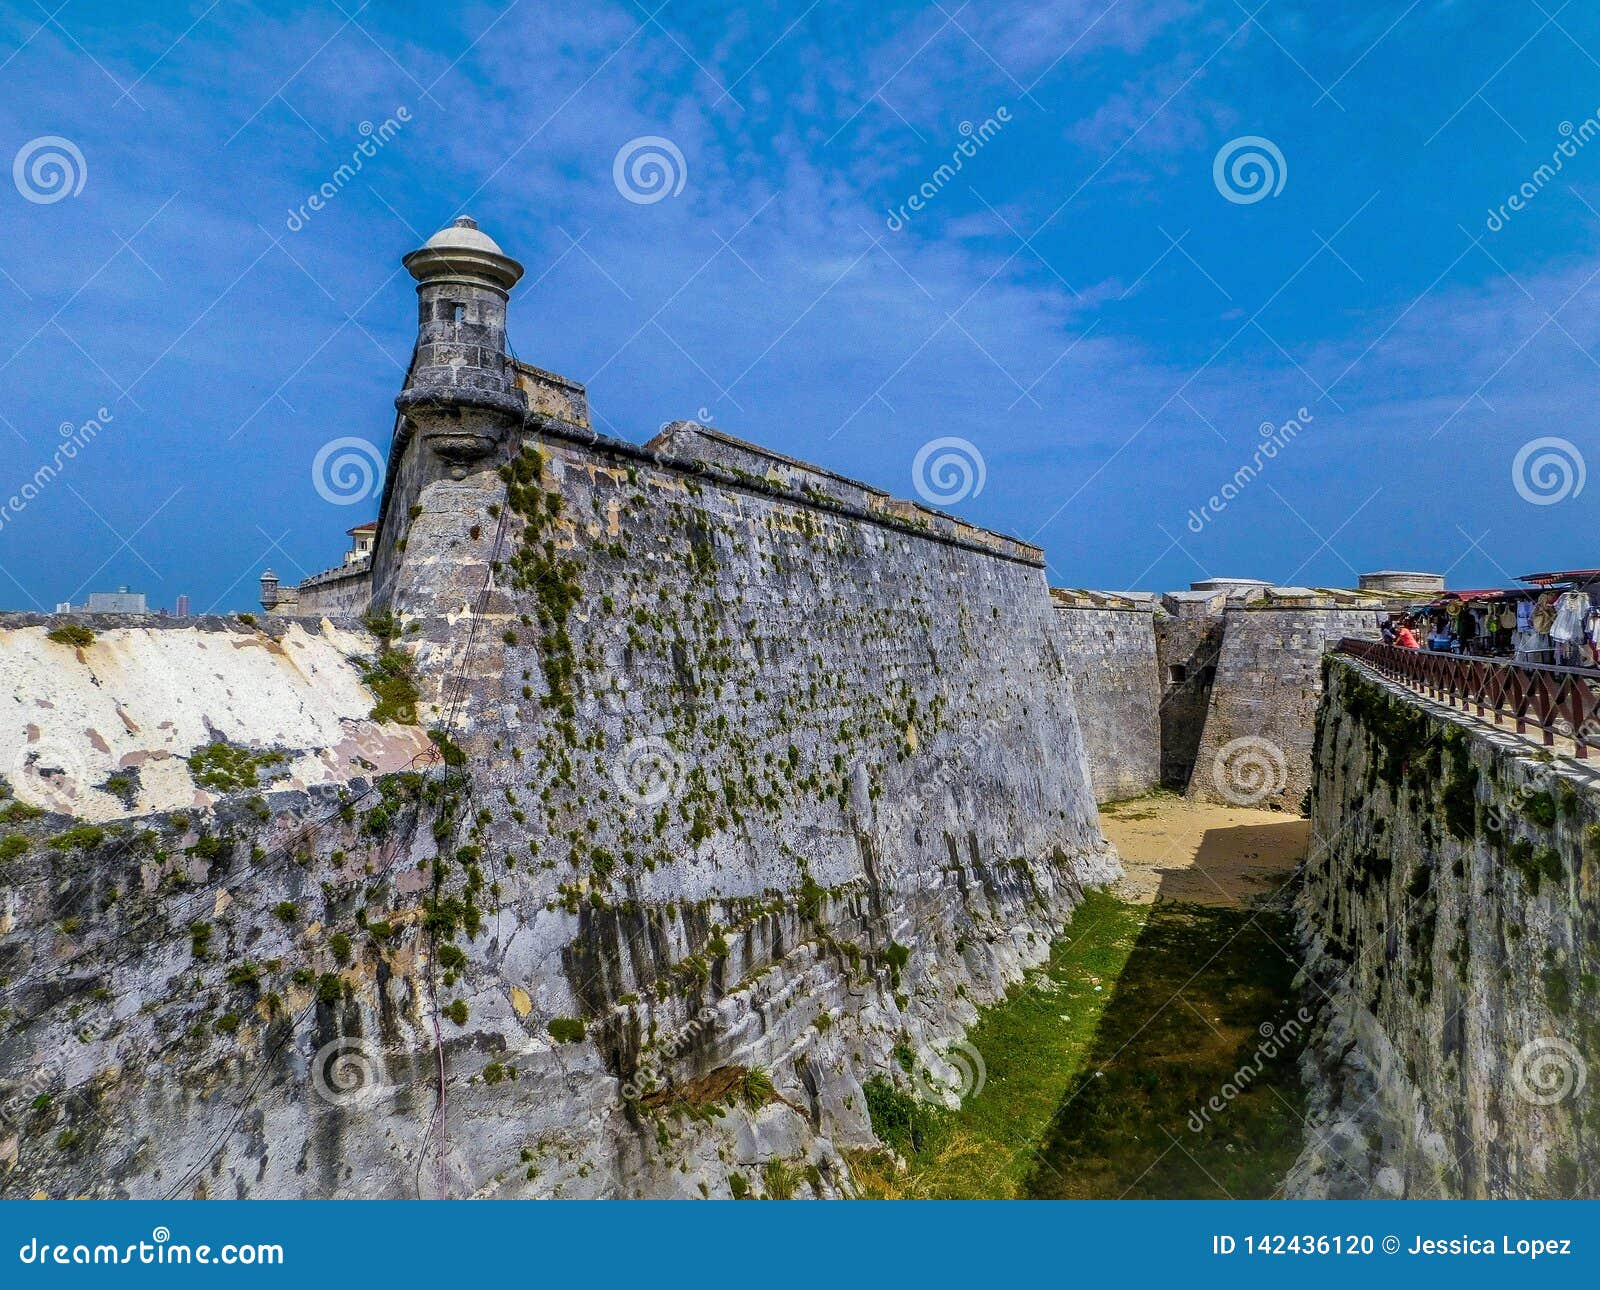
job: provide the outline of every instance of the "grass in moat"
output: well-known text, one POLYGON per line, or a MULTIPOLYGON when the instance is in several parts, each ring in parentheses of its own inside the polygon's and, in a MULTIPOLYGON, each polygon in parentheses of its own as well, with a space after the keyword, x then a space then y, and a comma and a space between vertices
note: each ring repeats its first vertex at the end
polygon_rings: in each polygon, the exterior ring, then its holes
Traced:
POLYGON ((1279 912, 1166 903, 1140 906, 1092 891, 1052 950, 1049 962, 983 1015, 967 1036, 987 1068, 983 1088, 955 1113, 914 1102, 880 1079, 867 1087, 876 1129, 908 1162, 902 1173, 887 1152, 858 1152, 851 1161, 862 1194, 874 1197, 985 1198, 1270 1197, 1299 1152, 1303 1100, 1297 1069, 1300 1041, 1288 915, 1279 912))
POLYGON ((1100 804, 1099 810, 1101 815, 1126 820, 1144 820, 1158 818, 1166 808, 1184 803, 1183 795, 1165 788, 1159 788, 1131 798, 1117 799, 1100 804))

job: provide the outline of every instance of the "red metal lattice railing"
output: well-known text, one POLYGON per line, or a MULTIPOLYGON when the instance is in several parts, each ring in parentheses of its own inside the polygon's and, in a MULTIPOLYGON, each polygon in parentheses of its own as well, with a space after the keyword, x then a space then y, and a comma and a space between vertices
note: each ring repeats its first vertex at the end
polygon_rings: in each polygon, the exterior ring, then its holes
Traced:
POLYGON ((1526 734, 1531 726, 1541 733, 1545 747, 1554 745, 1557 735, 1574 740, 1577 758, 1586 759, 1591 748, 1600 747, 1600 671, 1466 656, 1403 648, 1369 640, 1343 638, 1336 651, 1367 663, 1385 676, 1437 700, 1465 710, 1472 707, 1478 717, 1491 716, 1496 724, 1511 719, 1518 734, 1526 734))

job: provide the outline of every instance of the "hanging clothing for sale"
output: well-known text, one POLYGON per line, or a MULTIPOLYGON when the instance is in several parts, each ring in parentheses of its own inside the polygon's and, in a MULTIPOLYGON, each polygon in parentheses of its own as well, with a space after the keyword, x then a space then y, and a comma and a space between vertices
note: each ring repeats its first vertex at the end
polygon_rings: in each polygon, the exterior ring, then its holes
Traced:
POLYGON ((1521 600, 1516 603, 1516 617, 1515 624, 1518 631, 1528 632, 1532 630, 1533 622, 1533 605, 1531 601, 1521 600))
POLYGON ((1552 638, 1560 642, 1573 643, 1583 640, 1585 619, 1587 615, 1587 597, 1579 593, 1567 592, 1557 600, 1555 621, 1549 631, 1552 638))

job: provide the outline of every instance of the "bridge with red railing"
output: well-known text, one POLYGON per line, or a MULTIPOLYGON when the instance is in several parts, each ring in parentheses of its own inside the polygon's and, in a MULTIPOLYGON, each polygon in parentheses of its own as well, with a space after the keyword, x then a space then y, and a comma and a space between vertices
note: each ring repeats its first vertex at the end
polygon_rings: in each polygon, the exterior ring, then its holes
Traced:
POLYGON ((1386 677, 1434 699, 1501 723, 1510 719, 1519 735, 1538 730, 1545 746, 1553 746, 1558 736, 1574 740, 1577 758, 1587 759, 1590 749, 1600 747, 1600 671, 1404 648, 1375 641, 1345 638, 1337 644, 1337 652, 1364 662, 1386 677))

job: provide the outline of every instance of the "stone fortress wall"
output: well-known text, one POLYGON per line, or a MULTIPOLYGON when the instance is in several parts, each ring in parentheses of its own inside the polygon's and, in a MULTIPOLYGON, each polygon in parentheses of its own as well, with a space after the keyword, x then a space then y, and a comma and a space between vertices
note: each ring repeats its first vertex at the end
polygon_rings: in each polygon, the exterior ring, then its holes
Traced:
POLYGON ((1160 697, 1153 597, 1050 589, 1076 709, 1098 801, 1103 803, 1143 795, 1161 785, 1160 697))
MULTIPOLYGON (((5 783, 7 830, 14 830, 0 964, 12 993, 0 1097, 33 1108, 0 1137, 0 1186, 7 1195, 407 1196, 720 1195, 762 1190, 773 1168, 823 1196, 849 1190, 842 1149, 873 1142, 862 1081, 875 1074, 895 1080, 959 1078, 962 1030, 1047 950, 1088 886, 1114 879, 1119 864, 1101 836, 1062 634, 1037 549, 696 426, 677 424, 644 447, 596 436, 579 417, 582 390, 495 352, 511 268, 493 244, 461 225, 445 244, 413 255, 425 341, 399 401, 401 414, 361 626, 287 617, 54 644, 34 625, 11 630, 51 670, 83 669, 85 694, 128 654, 155 657, 157 635, 174 646, 171 685, 209 668, 217 683, 173 724, 107 688, 91 729, 123 725, 82 779, 97 801, 125 790, 108 772, 164 751, 176 772, 158 797, 134 793, 101 825, 24 776, 5 783), (234 719, 253 680, 240 659, 291 670, 318 643, 319 694, 263 693, 253 721, 234 719), (287 745, 319 704, 329 734, 313 748, 287 745)), ((42 705, 30 680, 21 739, 71 746, 87 736, 77 711, 42 705)))
MULTIPOLYGON (((675 1123, 670 1150, 633 1130, 615 1091, 651 1074, 688 1087, 739 1069, 768 1072, 782 1097, 745 1136, 768 1133, 826 1167, 831 1149, 871 1140, 859 1080, 890 1065, 889 1049, 947 1040, 1045 951, 1086 884, 1116 872, 1098 831, 1076 714, 1044 697, 1064 690, 1066 673, 1037 550, 696 426, 678 423, 642 449, 551 419, 507 444, 502 470, 422 478, 396 539, 406 545, 386 609, 420 628, 411 645, 426 692, 455 690, 456 727, 496 839, 557 857, 527 881, 555 915, 536 918, 511 959, 467 952, 476 1043, 519 1052, 537 1068, 541 1027, 568 1017, 587 1027, 582 1052, 563 1045, 556 1057, 594 1063, 591 1080, 550 1110, 551 1124, 605 1122, 606 1132, 565 1144, 580 1159, 606 1151, 600 1176, 652 1193, 731 1185, 716 1152, 757 1150, 675 1123), (685 1052, 665 1043, 710 1009, 717 1015, 685 1052), (507 979, 528 982, 528 1016, 505 1013, 507 979)), ((466 1113, 509 1137, 525 1122, 520 1097, 489 1097, 466 1113)))
POLYGON ((362 562, 327 570, 314 575, 293 587, 280 589, 270 573, 262 579, 262 607, 265 612, 283 617, 361 616, 374 598, 370 563, 362 562))
POLYGON ((1231 598, 1224 611, 1216 670, 1187 792, 1194 800, 1248 804, 1301 813, 1312 778, 1313 731, 1323 687, 1323 659, 1342 637, 1378 640, 1380 612, 1371 598, 1352 593, 1296 588, 1271 588, 1248 597, 1231 598))
POLYGON ((1280 588, 1248 580, 1218 580, 1158 597, 1053 589, 1059 625, 1066 636, 1076 704, 1100 802, 1166 787, 1195 799, 1300 811, 1310 782, 1313 727, 1322 687, 1321 658, 1342 636, 1377 639, 1383 599, 1361 593, 1327 589, 1280 588))
POLYGON ((1160 774, 1162 787, 1180 793, 1188 788, 1211 700, 1222 642, 1223 616, 1227 600, 1226 590, 1191 590, 1161 596, 1154 622, 1159 681, 1160 774))
POLYGON ((1595 1073, 1600 1047, 1600 986, 1592 955, 1599 933, 1595 893, 1600 874, 1600 803, 1595 772, 1519 736, 1393 684, 1363 664, 1341 657, 1328 660, 1329 679, 1316 730, 1318 771, 1312 794, 1312 841, 1296 905, 1312 1004, 1318 1015, 1302 1061, 1310 1096, 1305 1150, 1286 1183, 1287 1194, 1300 1197, 1567 1198, 1593 1195, 1600 1163, 1595 1134, 1600 1102, 1595 1073))

